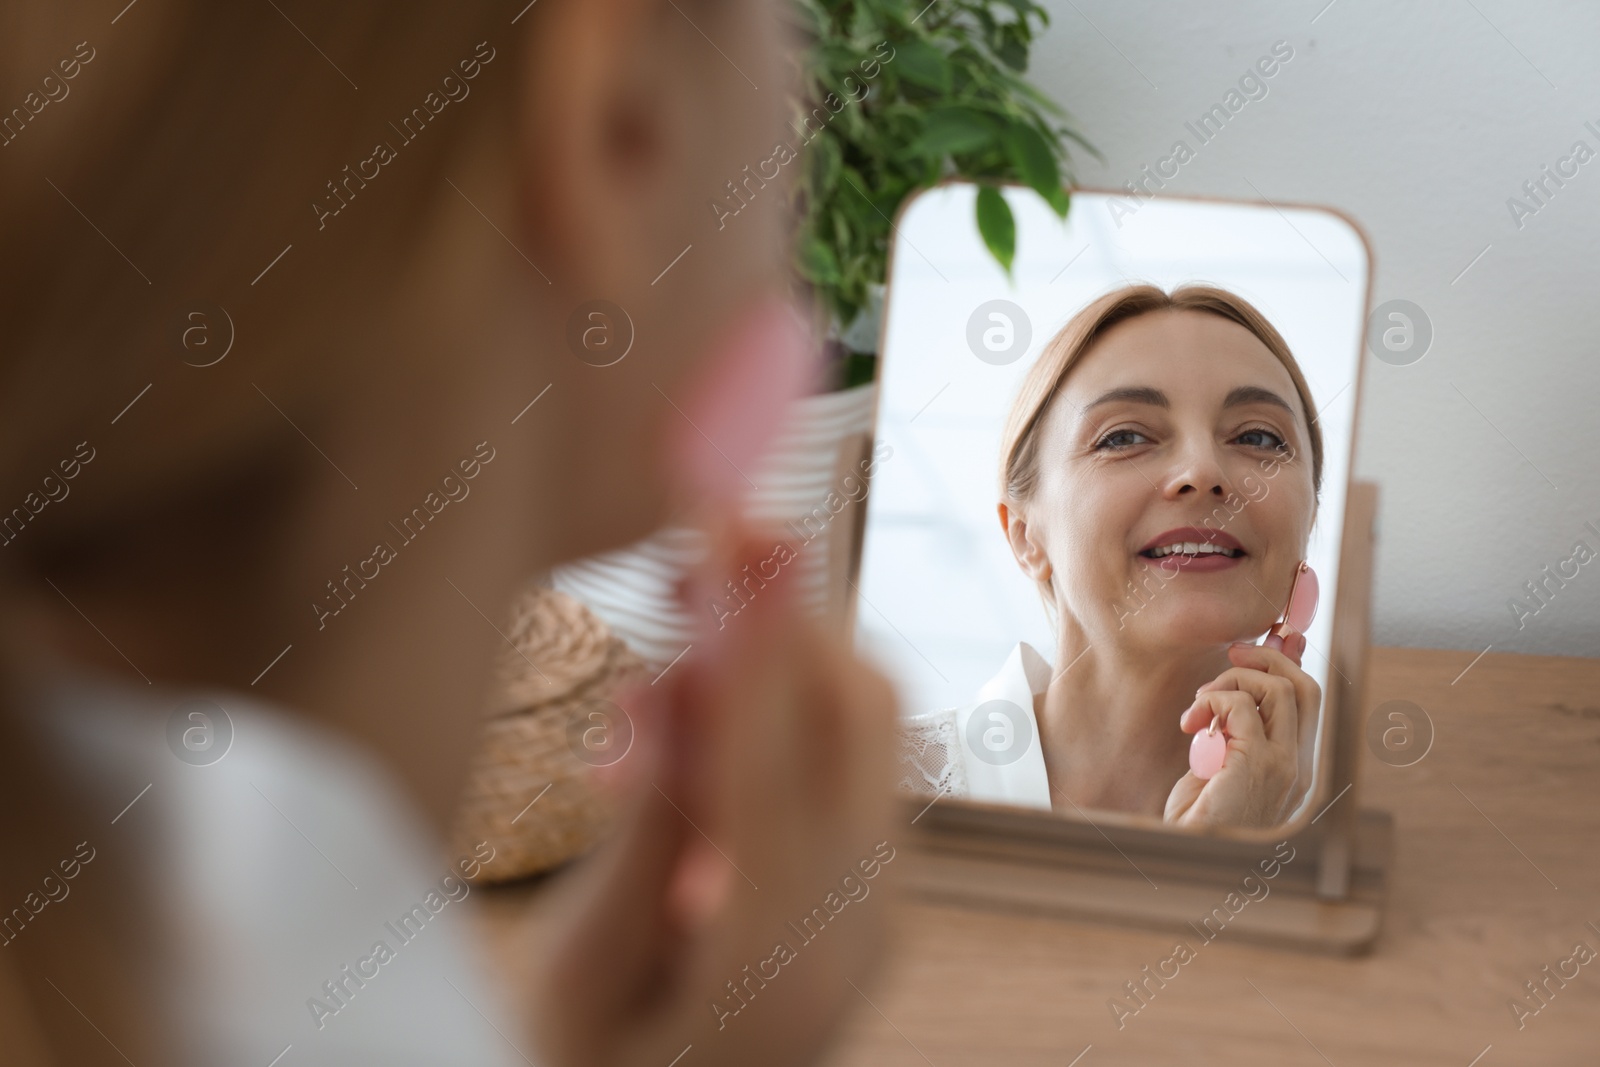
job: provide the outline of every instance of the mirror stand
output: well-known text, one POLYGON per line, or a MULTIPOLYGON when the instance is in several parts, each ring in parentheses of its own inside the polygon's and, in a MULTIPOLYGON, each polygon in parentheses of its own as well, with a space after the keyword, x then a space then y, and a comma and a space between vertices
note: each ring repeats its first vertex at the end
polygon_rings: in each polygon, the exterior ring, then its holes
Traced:
POLYGON ((1320 785, 1313 800, 1292 823, 1269 831, 1219 828, 1209 834, 1175 834, 1146 817, 1107 812, 1081 819, 993 804, 916 799, 905 802, 913 830, 908 877, 915 893, 937 901, 1171 929, 1192 947, 1221 935, 1305 951, 1354 956, 1370 949, 1379 932, 1392 858, 1393 818, 1386 812, 1360 810, 1355 785, 1363 741, 1377 488, 1373 482, 1350 481, 1330 654, 1335 679, 1324 695, 1324 708, 1333 720, 1329 749, 1318 758, 1320 785))

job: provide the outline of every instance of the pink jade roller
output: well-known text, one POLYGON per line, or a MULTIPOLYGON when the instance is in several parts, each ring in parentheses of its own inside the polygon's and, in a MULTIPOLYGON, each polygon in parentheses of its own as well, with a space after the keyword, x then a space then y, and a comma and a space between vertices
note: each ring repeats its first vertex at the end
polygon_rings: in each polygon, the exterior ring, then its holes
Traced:
POLYGON ((1262 642, 1263 646, 1281 650, 1285 639, 1295 633, 1304 634, 1315 617, 1319 599, 1319 582, 1315 571, 1303 559, 1298 566, 1287 606, 1281 620, 1268 630, 1268 634, 1262 642))
MULTIPOLYGON (((682 396, 681 420, 671 420, 675 436, 665 445, 669 474, 703 511, 702 521, 713 527, 740 513, 748 481, 743 474, 763 458, 786 423, 792 405, 807 393, 816 375, 818 349, 806 324, 782 299, 767 297, 736 314, 682 396)), ((692 847, 679 856, 668 892, 671 909, 686 926, 698 926, 721 906, 731 888, 726 858, 692 847)), ((728 633, 710 625, 711 613, 695 609, 691 613, 698 621, 694 655, 713 665, 726 654, 728 633)), ((692 581, 706 582, 733 561, 712 556, 678 586, 686 607, 692 581)))
MULTIPOLYGON (((1261 646, 1281 650, 1286 638, 1296 633, 1304 633, 1314 619, 1319 599, 1319 584, 1316 574, 1305 560, 1298 564, 1286 609, 1278 622, 1272 625, 1261 646)), ((1189 758, 1191 772, 1200 780, 1209 780, 1221 769, 1226 754, 1227 730, 1217 731, 1217 721, 1214 716, 1206 729, 1196 733, 1191 743, 1189 758)))
POLYGON ((782 429, 791 406, 806 393, 814 377, 817 350, 806 324, 779 298, 767 297, 735 316, 683 399, 682 420, 675 420, 676 438, 668 445, 672 476, 691 490, 711 509, 734 509, 749 483, 742 472, 759 461, 782 429))

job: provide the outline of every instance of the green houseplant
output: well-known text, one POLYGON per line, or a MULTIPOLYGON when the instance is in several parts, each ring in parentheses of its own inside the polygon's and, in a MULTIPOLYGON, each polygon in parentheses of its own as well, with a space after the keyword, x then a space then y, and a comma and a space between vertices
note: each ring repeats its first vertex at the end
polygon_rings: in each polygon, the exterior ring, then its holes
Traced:
POLYGON ((793 130, 800 136, 803 165, 796 184, 796 275, 824 321, 831 323, 829 347, 838 369, 835 379, 844 388, 873 378, 875 365, 877 297, 884 283, 894 215, 907 195, 953 176, 980 182, 975 222, 989 251, 1009 274, 1015 249, 1015 223, 997 184, 1018 181, 1036 190, 1063 219, 1068 211, 1069 140, 1098 156, 1096 149, 1062 121, 1067 113, 1024 79, 1033 38, 1049 22, 1046 10, 1029 0, 792 0, 807 44, 793 130))

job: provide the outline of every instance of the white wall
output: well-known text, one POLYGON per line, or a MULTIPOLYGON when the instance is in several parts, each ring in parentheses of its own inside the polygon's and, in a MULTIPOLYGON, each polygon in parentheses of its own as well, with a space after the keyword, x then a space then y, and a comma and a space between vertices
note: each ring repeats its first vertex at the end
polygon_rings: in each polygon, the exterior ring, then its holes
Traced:
POLYGON ((1107 157, 1103 165, 1080 151, 1077 180, 1085 186, 1120 186, 1190 135, 1183 125, 1217 102, 1278 39, 1291 44, 1295 57, 1167 185, 1171 192, 1328 204, 1354 216, 1373 246, 1374 304, 1399 298, 1421 306, 1435 333, 1426 357, 1406 367, 1368 357, 1355 475, 1380 483, 1380 517, 1374 639, 1377 644, 1462 649, 1462 667, 1482 650, 1600 656, 1600 559, 1586 565, 1520 628, 1509 605, 1542 570, 1572 556, 1577 540, 1600 553, 1600 482, 1600 133, 1600 5, 1569 2, 1533 7, 1504 0, 1396 5, 1365 0, 1190 5, 1106 0, 1045 0, 1054 22, 1036 46, 1030 77, 1072 112, 1082 133, 1107 157), (1518 229, 1506 201, 1581 140, 1597 154, 1518 229))

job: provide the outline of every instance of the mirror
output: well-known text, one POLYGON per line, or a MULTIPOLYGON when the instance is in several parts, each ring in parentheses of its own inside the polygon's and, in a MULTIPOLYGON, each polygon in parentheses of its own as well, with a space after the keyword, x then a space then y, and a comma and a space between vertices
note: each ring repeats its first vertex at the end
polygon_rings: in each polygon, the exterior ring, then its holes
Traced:
POLYGON ((1302 558, 1318 578, 1323 602, 1305 631, 1299 667, 1327 695, 1355 419, 1370 263, 1364 240, 1350 221, 1322 208, 1075 191, 1064 222, 1030 189, 1002 189, 1015 221, 1015 257, 1009 277, 986 247, 973 218, 977 186, 948 182, 907 201, 897 221, 881 328, 876 466, 867 503, 854 608, 857 643, 892 675, 902 700, 903 786, 938 804, 1002 805, 1099 823, 1210 833, 1304 825, 1331 799, 1332 716, 1305 688, 1259 692, 1261 672, 1228 660, 1231 640, 1257 644, 1280 617, 1302 558), (1220 769, 1202 781, 1190 768, 1191 735, 1179 726, 1195 685, 1224 676, 1195 718, 1221 720, 1220 769), (1180 309, 1160 308, 1168 296, 1108 297, 1138 284, 1180 297, 1180 309), (1243 777, 1239 749, 1265 768, 1243 777), (1013 491, 1001 491, 1003 450, 1013 491), (1242 705, 1272 702, 1252 720, 1242 705), (1114 299, 1122 317, 1103 323, 1114 299), (1268 325, 1249 325, 1250 308, 1268 325))

